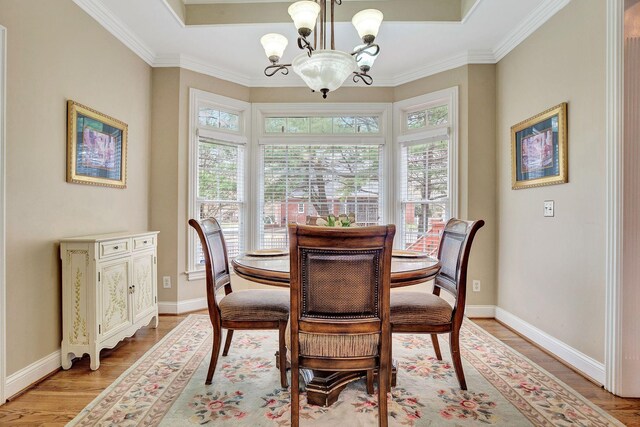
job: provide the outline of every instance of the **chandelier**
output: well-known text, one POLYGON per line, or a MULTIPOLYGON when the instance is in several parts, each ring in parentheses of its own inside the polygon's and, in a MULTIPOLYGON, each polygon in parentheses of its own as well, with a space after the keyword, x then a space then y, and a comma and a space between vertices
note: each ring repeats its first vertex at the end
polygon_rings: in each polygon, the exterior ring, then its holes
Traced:
POLYGON ((318 0, 314 1, 297 1, 287 9, 299 34, 298 47, 305 52, 299 55, 289 64, 278 64, 288 43, 287 37, 276 33, 265 34, 260 41, 271 64, 265 68, 264 72, 269 78, 279 72, 284 75, 288 75, 290 66, 299 75, 312 91, 321 92, 326 100, 328 92, 336 90, 351 76, 354 82, 362 82, 370 86, 374 79, 368 74, 381 48, 374 42, 383 18, 382 12, 374 9, 362 10, 353 16, 352 22, 363 42, 354 48, 353 52, 348 53, 335 49, 334 24, 335 5, 342 5, 342 0, 318 0), (330 45, 327 45, 328 25, 330 30, 330 45), (313 32, 313 45, 309 40, 313 32), (330 12, 330 21, 326 20, 330 12))

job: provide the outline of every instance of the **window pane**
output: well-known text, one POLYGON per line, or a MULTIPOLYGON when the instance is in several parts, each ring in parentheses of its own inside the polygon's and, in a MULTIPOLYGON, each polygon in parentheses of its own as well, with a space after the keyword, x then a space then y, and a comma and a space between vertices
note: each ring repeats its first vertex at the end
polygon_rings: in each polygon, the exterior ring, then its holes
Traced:
POLYGON ((432 256, 436 256, 439 242, 439 237, 446 221, 450 215, 449 184, 448 180, 449 170, 449 140, 404 146, 401 151, 402 180, 401 184, 402 200, 402 232, 401 236, 403 249, 425 252, 432 256))
POLYGON ((379 125, 377 117, 358 117, 356 121, 357 125, 357 133, 379 133, 379 125))
POLYGON ((218 128, 219 126, 219 111, 214 109, 206 108, 201 108, 199 111, 199 124, 203 126, 213 127, 218 128))
POLYGON ((286 133, 309 133, 309 125, 308 118, 304 117, 299 118, 295 117, 287 118, 287 122, 286 133))
POLYGON ((310 117, 310 133, 315 134, 331 134, 333 131, 333 119, 330 117, 310 117))
POLYGON ((380 183, 382 146, 347 146, 317 145, 311 146, 287 145, 269 145, 262 148, 263 186, 262 190, 260 244, 261 248, 287 248, 287 233, 286 226, 288 222, 306 223, 309 218, 326 217, 330 214, 354 214, 357 225, 371 225, 379 223, 381 208, 380 183))
POLYGON ((239 116, 240 115, 207 107, 201 107, 199 110, 199 114, 198 119, 199 125, 204 126, 235 131, 239 131, 239 116))
POLYGON ((264 125, 265 133, 311 134, 313 135, 324 134, 353 134, 357 133, 372 134, 380 134, 379 116, 373 116, 354 117, 338 116, 330 117, 310 116, 307 117, 288 117, 282 118, 269 117, 265 118, 264 125))
POLYGON ((440 106, 432 108, 427 110, 428 120, 428 125, 433 126, 442 125, 448 123, 448 105, 443 105, 445 106, 440 106))
POLYGON ((222 111, 220 113, 220 129, 226 129, 235 131, 239 131, 239 115, 230 113, 222 111))
POLYGON ((333 129, 335 134, 344 133, 355 133, 355 118, 351 117, 335 117, 334 122, 333 129))
POLYGON ((425 144, 413 145, 403 148, 403 166, 405 170, 403 182, 403 199, 415 201, 432 201, 448 197, 448 141, 439 141, 425 144))
MULTIPOLYGON (((212 217, 216 218, 222 227, 227 245, 229 257, 236 257, 242 249, 243 197, 242 186, 244 182, 243 167, 244 148, 240 146, 227 145, 211 140, 205 140, 201 139, 198 143, 198 179, 197 210, 200 220, 212 217)), ((204 262, 201 245, 197 240, 196 265, 204 262)))
POLYGON ((286 118, 265 118, 265 131, 268 133, 284 133, 286 125, 286 118))
MULTIPOLYGON (((231 258, 238 256, 241 251, 240 239, 241 233, 241 205, 238 203, 199 203, 199 220, 213 217, 217 219, 222 228, 227 248, 228 256, 231 258)), ((204 257, 201 244, 197 239, 196 264, 204 266, 204 257)))
POLYGON ((428 253, 431 256, 437 256, 438 247, 441 233, 444 229, 445 224, 448 217, 447 205, 442 203, 410 203, 402 203, 402 215, 404 222, 403 249, 428 253))
POLYGON ((209 200, 238 200, 238 174, 239 170, 238 157, 238 147, 218 144, 200 141, 199 146, 198 171, 198 198, 209 200))
POLYGON ((426 111, 416 111, 418 112, 407 113, 407 129, 417 129, 422 128, 426 126, 426 111))

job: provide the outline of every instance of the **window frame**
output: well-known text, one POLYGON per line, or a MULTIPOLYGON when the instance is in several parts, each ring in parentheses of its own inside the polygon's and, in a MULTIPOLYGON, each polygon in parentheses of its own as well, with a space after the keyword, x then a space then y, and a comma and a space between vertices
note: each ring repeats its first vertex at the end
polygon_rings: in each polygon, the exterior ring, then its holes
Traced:
POLYGON ((402 149, 406 146, 440 140, 443 136, 448 136, 449 142, 449 168, 448 172, 449 188, 449 209, 450 217, 458 217, 458 201, 459 197, 458 174, 459 122, 458 99, 459 91, 457 86, 445 89, 405 100, 394 103, 393 117, 394 121, 394 138, 395 172, 394 176, 395 206, 394 218, 397 228, 396 236, 401 238, 394 239, 394 247, 403 249, 405 232, 405 227, 402 209, 403 200, 402 185, 403 176, 402 149), (444 104, 448 104, 449 114, 447 125, 434 126, 418 129, 408 129, 407 124, 407 115, 414 112, 444 104))
MULTIPOLYGON (((244 199, 241 204, 242 216, 244 221, 240 246, 248 249, 249 238, 246 225, 251 219, 250 213, 251 203, 249 169, 251 162, 251 107, 249 103, 196 89, 190 87, 189 94, 190 98, 189 121, 189 155, 188 218, 197 218, 199 214, 198 209, 198 154, 199 140, 201 136, 217 140, 223 143, 244 147, 243 171, 244 181, 241 185, 244 199), (206 106, 239 115, 239 130, 218 129, 205 126, 199 124, 199 111, 201 106, 206 106)), ((196 259, 198 238, 194 230, 188 227, 187 244, 187 279, 191 281, 205 278, 205 270, 196 263, 196 259)))
MULTIPOLYGON (((383 176, 394 177, 393 142, 393 122, 392 118, 393 104, 389 103, 253 103, 252 107, 253 127, 254 131, 250 149, 251 174, 250 183, 255 184, 249 196, 253 204, 252 211, 248 214, 256 216, 250 223, 251 248, 257 248, 260 243, 260 223, 261 213, 257 211, 260 207, 262 197, 260 193, 263 186, 261 165, 262 145, 296 145, 383 145, 381 157, 383 176), (379 132, 375 134, 358 133, 350 134, 327 134, 323 135, 311 134, 283 133, 275 134, 266 132, 264 124, 266 117, 300 117, 311 116, 316 117, 321 115, 332 116, 379 116, 379 132)), ((380 183, 380 188, 382 201, 380 214, 384 223, 392 223, 394 215, 394 186, 389 178, 380 183)))

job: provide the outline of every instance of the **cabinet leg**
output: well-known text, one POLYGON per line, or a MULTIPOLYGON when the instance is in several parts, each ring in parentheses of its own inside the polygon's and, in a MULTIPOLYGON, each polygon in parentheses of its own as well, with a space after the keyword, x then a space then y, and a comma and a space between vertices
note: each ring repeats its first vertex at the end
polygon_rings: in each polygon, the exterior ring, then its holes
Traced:
POLYGON ((100 364, 100 358, 99 360, 100 355, 100 351, 101 350, 97 349, 95 350, 89 354, 90 360, 90 369, 92 370, 96 370, 99 368, 100 364))
POLYGON ((155 324, 154 328, 156 329, 158 328, 159 320, 159 315, 160 314, 156 313, 155 318, 155 324))
POLYGON ((64 370, 67 370, 71 368, 72 364, 72 360, 75 356, 75 354, 71 352, 62 351, 61 356, 61 365, 64 370))

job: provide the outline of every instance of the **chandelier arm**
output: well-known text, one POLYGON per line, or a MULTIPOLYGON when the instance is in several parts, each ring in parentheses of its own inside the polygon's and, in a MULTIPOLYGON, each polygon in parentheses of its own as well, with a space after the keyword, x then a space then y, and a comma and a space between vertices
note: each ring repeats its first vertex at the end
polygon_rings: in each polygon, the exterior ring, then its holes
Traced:
POLYGON ((362 82, 366 85, 369 86, 373 84, 373 78, 369 75, 365 73, 353 72, 354 76, 353 75, 353 80, 355 83, 362 82))
POLYGON ((380 49, 379 45, 374 43, 375 44, 369 44, 351 53, 355 58, 356 62, 359 62, 363 54, 365 54, 373 57, 378 55, 380 51, 380 49), (370 52, 369 53, 369 49, 373 47, 375 49, 374 53, 370 52))
POLYGON ((302 50, 308 50, 308 55, 310 58, 314 49, 309 42, 305 37, 300 36, 299 38, 298 36, 298 47, 302 50))
POLYGON ((292 64, 272 64, 274 65, 267 66, 264 71, 264 73, 267 77, 271 77, 278 73, 279 71, 283 75, 288 75, 289 73, 289 68, 292 64))

